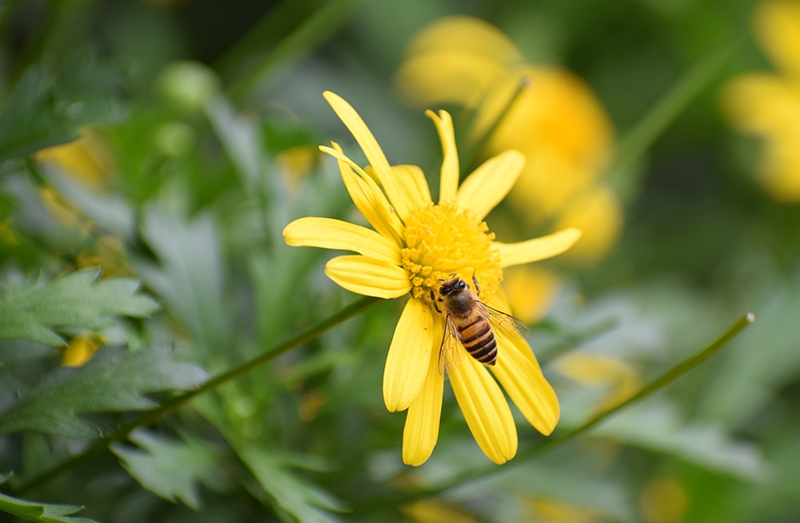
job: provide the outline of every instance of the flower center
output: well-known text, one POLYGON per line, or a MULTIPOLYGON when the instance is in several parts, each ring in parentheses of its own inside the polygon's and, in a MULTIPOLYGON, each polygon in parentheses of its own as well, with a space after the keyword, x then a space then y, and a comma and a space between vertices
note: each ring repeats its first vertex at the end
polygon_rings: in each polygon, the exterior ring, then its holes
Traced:
POLYGON ((413 286, 412 297, 431 303, 431 289, 436 293, 441 282, 456 274, 471 285, 473 275, 478 279, 481 301, 487 302, 494 294, 502 280, 499 251, 492 243, 495 237, 494 233, 489 232, 487 224, 479 219, 472 211, 460 208, 453 202, 445 202, 437 205, 431 203, 412 211, 406 220, 404 234, 405 248, 401 249, 402 267, 408 271, 413 286))

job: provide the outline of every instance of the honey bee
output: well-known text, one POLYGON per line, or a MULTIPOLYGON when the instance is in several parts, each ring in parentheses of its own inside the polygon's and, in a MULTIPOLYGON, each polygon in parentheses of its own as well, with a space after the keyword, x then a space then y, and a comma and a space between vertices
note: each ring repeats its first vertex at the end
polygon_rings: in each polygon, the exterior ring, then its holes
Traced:
POLYGON ((442 313, 437 303, 441 303, 446 313, 445 327, 439 355, 439 369, 441 374, 447 377, 447 367, 457 365, 462 355, 461 346, 475 359, 485 365, 494 366, 498 357, 497 342, 494 329, 502 329, 509 332, 517 332, 525 337, 531 334, 530 329, 520 320, 487 305, 479 299, 480 290, 477 279, 473 274, 474 290, 462 279, 454 275, 451 279, 442 282, 439 288, 439 298, 431 291, 432 302, 437 312, 442 313))

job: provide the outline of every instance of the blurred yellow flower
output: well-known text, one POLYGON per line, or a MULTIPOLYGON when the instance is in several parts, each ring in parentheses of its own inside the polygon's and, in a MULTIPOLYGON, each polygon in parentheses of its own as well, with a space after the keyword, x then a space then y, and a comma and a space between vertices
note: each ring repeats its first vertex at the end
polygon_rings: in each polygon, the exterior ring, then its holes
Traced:
POLYGON ((79 230, 80 234, 85 236, 94 229, 94 223, 84 217, 80 210, 74 206, 71 202, 61 195, 57 190, 50 186, 44 186, 38 189, 39 196, 44 206, 61 226, 68 228, 73 228, 79 230))
POLYGON ((305 146, 295 146, 278 153, 275 157, 275 163, 289 192, 294 195, 299 189, 306 176, 311 173, 318 163, 320 155, 317 148, 305 146))
POLYGON ((528 512, 521 521, 527 522, 532 521, 538 523, 599 523, 605 520, 599 516, 596 510, 574 506, 557 500, 545 498, 522 498, 528 512))
POLYGON ((10 227, 13 222, 13 218, 8 216, 0 225, 0 238, 8 245, 19 245, 20 242, 13 230, 10 227))
POLYGON ((422 29, 407 46, 405 58, 396 75, 396 85, 402 96, 411 104, 420 106, 447 103, 463 105, 475 111, 470 130, 470 141, 474 146, 486 138, 481 154, 486 157, 508 149, 515 149, 525 154, 527 161, 517 183, 509 194, 509 203, 532 226, 540 226, 552 220, 566 220, 562 215, 576 198, 603 201, 594 208, 592 229, 585 231, 571 258, 593 263, 603 258, 616 243, 623 223, 621 205, 611 191, 599 178, 612 156, 615 141, 613 128, 605 110, 584 81, 572 73, 558 67, 530 65, 513 43, 497 28, 481 20, 464 16, 454 16, 439 20, 422 29))
MULTIPOLYGON (((510 268, 504 275, 504 283, 510 307, 518 318, 528 324, 535 324, 543 318, 561 288, 561 277, 552 271, 534 266, 520 266, 510 268)), ((576 248, 575 244, 570 250, 576 248)))
POLYGON ((92 268, 102 268, 101 279, 132 275, 133 271, 127 261, 124 244, 118 237, 112 236, 102 236, 92 248, 82 250, 76 257, 76 265, 79 270, 84 270, 92 268))
POLYGON ((560 373, 588 387, 601 387, 606 389, 606 394, 597 408, 598 412, 606 411, 626 401, 641 389, 642 383, 640 374, 634 366, 622 359, 599 354, 570 353, 555 362, 554 367, 560 373))
MULTIPOLYGON (((445 111, 426 113, 436 125, 444 152, 438 203, 434 203, 421 168, 409 165, 391 166, 370 130, 352 107, 339 96, 326 91, 325 97, 356 139, 372 168, 364 169, 348 158, 337 144, 320 150, 336 158, 345 185, 354 203, 375 230, 333 219, 308 217, 294 221, 284 228, 286 244, 352 251, 360 254, 335 257, 326 264, 326 274, 336 283, 352 292, 387 299, 411 294, 398 323, 389 350, 384 373, 383 394, 388 411, 408 410, 403 441, 403 459, 407 464, 420 465, 429 458, 438 438, 444 379, 439 369, 439 352, 446 318, 432 306, 431 294, 437 292, 441 281, 455 274, 470 282, 474 274, 481 286, 481 300, 502 311, 510 310, 500 287, 504 268, 549 258, 565 251, 580 237, 580 232, 572 228, 544 237, 513 244, 496 243, 483 218, 506 196, 524 166, 524 155, 510 149, 486 161, 459 185, 459 165, 451 116, 445 111)), ((517 453, 517 434, 510 408, 501 389, 483 365, 466 355, 458 366, 446 366, 455 397, 480 448, 494 463, 503 464, 517 453)), ((555 393, 543 375, 529 346, 520 336, 498 331, 496 335, 499 355, 492 372, 529 422, 543 434, 551 434, 559 418, 559 407, 555 393)))
POLYGON ((724 88, 722 94, 723 109, 732 126, 742 133, 755 136, 763 140, 761 155, 757 167, 758 180, 769 195, 778 201, 787 202, 800 202, 800 0, 770 0, 762 3, 757 7, 754 18, 756 38, 766 55, 779 69, 778 74, 763 72, 744 74, 733 79, 724 88))
POLYGON ((67 367, 80 367, 87 363, 93 357, 96 352, 106 341, 104 337, 95 333, 83 333, 73 337, 65 348, 62 357, 62 366, 67 367))
POLYGON ((477 523, 477 520, 463 511, 444 502, 433 499, 425 499, 404 505, 399 508, 400 512, 415 523, 477 523))
POLYGON ((683 484, 675 478, 667 476, 661 476, 655 478, 644 487, 640 499, 640 509, 642 518, 645 523, 679 523, 683 520, 689 505, 689 500, 687 491, 683 484))
POLYGON ((107 147, 103 140, 93 131, 86 129, 83 130, 79 139, 68 143, 43 149, 33 154, 36 160, 53 165, 59 169, 63 174, 91 189, 98 190, 105 189, 110 182, 113 162, 107 147))

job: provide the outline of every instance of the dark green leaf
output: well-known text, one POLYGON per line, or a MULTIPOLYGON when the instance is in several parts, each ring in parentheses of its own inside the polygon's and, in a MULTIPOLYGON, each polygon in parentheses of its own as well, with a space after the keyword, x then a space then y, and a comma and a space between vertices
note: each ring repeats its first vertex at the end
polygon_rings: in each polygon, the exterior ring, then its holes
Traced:
MULTIPOLYGON (((69 517, 83 508, 78 506, 50 504, 29 501, 16 498, 0 493, 0 510, 26 520, 44 523, 97 523, 93 520, 82 517, 69 517)), ((0 483, 4 482, 8 477, 7 475, 0 479, 0 483)))
POLYGON ((244 446, 236 450, 240 457, 248 467, 264 489, 271 495, 271 502, 303 522, 320 523, 329 523, 335 520, 329 511, 335 511, 340 512, 345 510, 339 501, 320 489, 311 485, 289 470, 286 462, 279 456, 254 446, 244 446))
POLYGON ((135 267, 149 287, 155 291, 190 334, 194 342, 203 350, 227 348, 231 342, 230 310, 224 299, 224 267, 214 220, 208 215, 202 215, 189 224, 151 207, 145 211, 142 234, 159 259, 160 267, 138 262, 135 267))
POLYGON ((170 501, 180 500, 188 506, 196 510, 200 509, 200 500, 196 491, 197 482, 202 482, 210 486, 217 485, 216 471, 218 458, 217 453, 207 445, 196 439, 185 437, 184 441, 170 440, 138 429, 130 435, 129 439, 145 450, 134 449, 120 444, 113 445, 112 450, 122 461, 128 472, 148 490, 170 501))
POLYGON ((206 371, 192 364, 173 361, 171 350, 166 348, 152 348, 134 352, 113 348, 104 348, 84 367, 77 369, 61 369, 27 394, 22 394, 22 399, 0 414, 0 435, 25 430, 74 438, 92 438, 100 435, 100 430, 96 425, 81 417, 82 414, 116 412, 148 409, 157 405, 147 394, 162 391, 192 389, 207 379, 206 371))
POLYGON ((43 286, 32 285, 28 283, 14 284, 4 288, 0 297, 0 339, 19 338, 55 346, 64 344, 64 340, 53 332, 53 328, 68 327, 96 330, 111 326, 110 316, 123 316, 145 317, 157 309, 159 305, 151 298, 137 293, 138 281, 126 278, 120 278, 97 281, 100 270, 77 271, 56 279, 43 286))
POLYGON ((0 108, 0 161, 17 157, 23 157, 39 149, 76 139, 80 127, 92 123, 117 120, 123 115, 121 108, 110 95, 117 81, 117 74, 101 67, 90 57, 78 57, 55 82, 40 68, 34 67, 27 72, 0 108))

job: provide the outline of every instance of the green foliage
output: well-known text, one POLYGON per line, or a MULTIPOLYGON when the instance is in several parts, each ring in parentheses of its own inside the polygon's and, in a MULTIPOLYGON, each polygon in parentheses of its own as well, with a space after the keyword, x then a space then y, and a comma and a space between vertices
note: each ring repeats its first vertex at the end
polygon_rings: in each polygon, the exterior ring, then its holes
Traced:
MULTIPOLYGON (((347 510, 340 502, 328 494, 314 487, 294 473, 290 468, 318 468, 318 464, 314 463, 307 459, 303 460, 294 459, 290 456, 276 454, 255 446, 245 445, 237 449, 237 453, 253 474, 262 488, 269 494, 268 501, 277 505, 279 516, 283 510, 301 522, 320 523, 330 523, 335 520, 329 511, 341 512, 347 510)), ((294 521, 290 518, 282 517, 284 521, 294 521)))
POLYGON ((177 498, 191 508, 199 510, 201 505, 197 490, 197 483, 201 482, 209 486, 218 486, 220 482, 217 476, 220 457, 214 449, 195 438, 187 437, 180 441, 167 439, 143 430, 136 430, 128 438, 135 443, 144 450, 136 450, 121 444, 112 445, 112 450, 120 459, 128 472, 148 490, 172 502, 177 498))
POLYGON ((56 371, 38 386, 23 394, 21 400, 0 413, 0 435, 26 430, 72 438, 93 438, 103 434, 97 425, 81 417, 81 415, 148 409, 158 404, 146 396, 151 393, 173 390, 184 390, 196 387, 206 379, 207 373, 195 365, 174 360, 174 351, 168 348, 158 347, 133 351, 110 348, 102 349, 92 361, 80 369, 56 371))
MULTIPOLYGON (((0 493, 0 511, 2 511, 26 520, 42 523, 96 523, 95 520, 82 517, 72 517, 71 515, 81 510, 82 507, 67 505, 41 503, 24 500, 0 493)), ((4 478, 0 478, 0 483, 3 483, 9 476, 5 476, 4 478)))
POLYGON ((21 282, 6 286, 0 299, 0 339, 19 338, 55 346, 64 345, 64 339, 55 333, 52 329, 70 327, 92 330, 98 330, 114 324, 109 317, 116 316, 145 317, 158 309, 158 304, 150 298, 137 293, 138 283, 133 279, 121 278, 98 281, 100 270, 74 271, 43 285, 33 282, 21 282))
MULTIPOLYGON (((476 520, 506 523, 532 519, 531 506, 548 502, 576 519, 618 523, 650 521, 641 510, 654 479, 667 477, 690 502, 683 521, 784 523, 800 512, 798 453, 800 266, 800 209, 768 200, 755 183, 757 144, 736 140, 719 115, 721 85, 736 73, 773 67, 753 42, 729 44, 726 31, 742 39, 756 0, 471 2, 457 11, 483 18, 507 33, 533 65, 560 64, 589 84, 616 126, 616 154, 604 174, 625 207, 625 228, 616 251, 604 262, 585 269, 554 261, 543 268, 559 272, 559 292, 546 318, 535 327, 531 344, 561 403, 561 420, 554 434, 544 439, 519 418, 519 453, 500 468, 481 455, 446 384, 438 444, 428 463, 414 469, 401 463, 404 415, 385 412, 379 383, 402 301, 358 301, 326 278, 323 264, 334 252, 286 247, 281 230, 296 216, 325 216, 365 224, 348 197, 335 164, 315 148, 334 139, 362 166, 366 163, 357 144, 320 95, 331 88, 356 106, 392 163, 420 164, 435 192, 442 159, 437 135, 420 111, 402 105, 391 82, 410 36, 435 19, 456 13, 449 0, 412 0, 400 3, 312 0, 237 3, 224 13, 203 8, 204 2, 10 2, 0 6, 0 470, 14 470, 15 480, 1 484, 0 511, 39 522, 91 522, 73 515, 81 504, 93 520, 122 523, 399 521, 403 517, 418 523, 407 504, 442 500, 476 520), (81 136, 83 125, 93 125, 91 154, 103 171, 101 184, 87 183, 80 156, 62 164, 37 161, 36 150, 81 136), (577 351, 617 360, 627 373, 595 384, 561 376, 561 358, 577 351), (677 367, 748 309, 760 318, 735 344, 690 371, 677 367), (80 369, 61 368, 57 347, 85 330, 101 333, 108 344, 80 369), (637 405, 602 418, 597 409, 616 394, 668 376, 671 383, 637 405), (45 187, 62 197, 84 226, 67 225, 38 190, 45 187), (99 265, 132 273, 133 277, 98 280, 99 270, 75 271, 99 265)), ((500 205, 486 220, 502 241, 540 233, 523 228, 510 208, 500 205)), ((463 130, 475 114, 451 106, 458 142, 469 143, 463 130)), ((481 151, 458 149, 463 169, 481 151)))
POLYGON ((109 97, 116 75, 99 67, 90 57, 75 58, 65 73, 55 80, 40 67, 31 68, 21 79, 0 108, 0 162, 13 158, 23 157, 45 147, 69 141, 77 137, 79 128, 92 122, 108 122, 122 116, 121 108, 117 102, 109 97))

